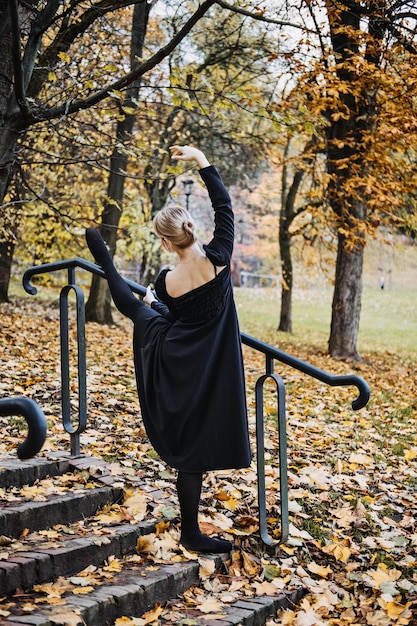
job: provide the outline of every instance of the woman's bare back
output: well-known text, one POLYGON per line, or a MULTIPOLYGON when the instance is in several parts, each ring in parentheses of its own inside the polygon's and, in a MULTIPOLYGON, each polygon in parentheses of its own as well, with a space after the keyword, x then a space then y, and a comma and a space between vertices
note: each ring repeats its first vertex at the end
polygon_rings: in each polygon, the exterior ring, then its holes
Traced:
POLYGON ((211 281, 225 266, 215 268, 209 259, 203 253, 186 259, 184 261, 180 261, 174 269, 166 274, 166 289, 169 296, 173 298, 179 297, 211 281))

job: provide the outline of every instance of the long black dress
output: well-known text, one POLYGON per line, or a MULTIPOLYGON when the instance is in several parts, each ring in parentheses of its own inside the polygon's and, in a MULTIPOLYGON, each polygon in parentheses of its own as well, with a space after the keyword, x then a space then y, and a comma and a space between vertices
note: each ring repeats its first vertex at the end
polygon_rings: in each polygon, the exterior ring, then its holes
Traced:
POLYGON ((94 256, 105 272, 115 304, 122 313, 131 318, 134 324, 133 348, 137 384, 143 421, 150 441, 160 456, 168 465, 184 472, 204 472, 209 470, 247 467, 251 461, 248 430, 244 375, 240 334, 233 295, 230 265, 234 237, 233 216, 230 198, 215 167, 209 166, 199 171, 206 184, 215 213, 215 226, 213 240, 203 247, 208 258, 215 266, 226 266, 209 282, 177 298, 169 297, 165 286, 166 270, 162 271, 156 282, 155 288, 159 300, 149 307, 136 298, 116 270, 100 235, 93 229, 87 230, 87 241, 94 256))

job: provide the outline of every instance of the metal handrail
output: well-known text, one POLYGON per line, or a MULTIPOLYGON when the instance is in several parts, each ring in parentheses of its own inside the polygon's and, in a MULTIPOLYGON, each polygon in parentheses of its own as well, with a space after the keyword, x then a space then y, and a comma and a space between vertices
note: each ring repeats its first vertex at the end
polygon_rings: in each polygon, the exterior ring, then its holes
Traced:
MULTIPOLYGON (((54 272, 66 269, 71 271, 78 267, 105 279, 105 272, 97 265, 79 257, 75 257, 71 259, 48 263, 35 266, 32 266, 25 271, 22 281, 23 286, 27 293, 31 295, 37 295, 37 288, 31 284, 31 278, 36 275, 54 272)), ((125 281, 134 292, 144 297, 146 293, 146 288, 139 284, 124 278, 125 281)), ((72 273, 70 278, 73 278, 72 273)))
POLYGON ((47 425, 45 415, 37 403, 28 397, 18 397, 4 398, 0 399, 0 416, 4 417, 16 415, 23 416, 27 422, 28 428, 28 432, 25 440, 18 445, 17 452, 18 457, 22 460, 28 459, 36 455, 41 449, 46 439, 47 425))
MULTIPOLYGON (((242 332, 241 337, 243 344, 263 353, 267 358, 267 371, 270 371, 271 361, 277 360, 330 386, 356 386, 360 394, 352 403, 352 408, 357 411, 367 405, 370 397, 370 388, 364 379, 356 375, 332 375, 316 367, 247 334, 242 332)), ((67 269, 81 268, 99 276, 105 278, 105 273, 99 266, 79 257, 73 259, 33 266, 25 271, 23 278, 23 287, 30 295, 36 295, 37 289, 31 282, 31 278, 36 275, 67 269)), ((124 279, 134 293, 144 297, 147 291, 145 287, 128 279, 124 279)))
MULTIPOLYGON (((357 410, 363 408, 369 400, 370 390, 365 380, 356 375, 332 375, 249 335, 241 333, 242 343, 264 354, 266 358, 265 373, 257 380, 255 388, 256 408, 256 440, 258 487, 259 521, 260 535, 265 545, 276 546, 287 541, 289 532, 288 490, 287 467, 285 388, 284 381, 274 373, 274 360, 279 361, 330 386, 355 386, 360 394, 352 402, 352 409, 357 410), (269 536, 267 526, 264 450, 264 414, 263 387, 267 380, 274 382, 277 390, 278 437, 280 482, 281 532, 279 542, 269 536)), ((83 319, 80 310, 81 296, 75 283, 75 268, 81 268, 99 276, 105 278, 105 273, 100 267, 81 258, 77 257, 72 259, 30 267, 23 275, 23 286, 29 294, 36 295, 37 289, 31 282, 31 278, 36 275, 68 269, 68 284, 61 293, 74 289, 77 296, 77 315, 78 339, 78 367, 85 379, 85 363, 83 319)), ((84 415, 80 409, 78 429, 73 429, 70 423, 69 408, 69 396, 63 392, 63 415, 64 427, 71 435, 71 454, 79 454, 79 435, 86 426, 86 391, 79 373, 79 405, 83 407, 84 415), (64 410, 65 402, 68 407, 64 410)), ((69 389, 69 367, 62 352, 67 349, 62 337, 67 335, 68 316, 61 313, 61 343, 62 383, 63 389, 69 389)), ((132 281, 125 279, 131 290, 141 296, 146 295, 146 288, 132 281)))
POLYGON ((242 342, 252 348, 265 354, 267 361, 266 367, 267 371, 273 372, 273 361, 277 360, 330 386, 353 386, 357 387, 359 394, 357 398, 353 400, 351 405, 353 410, 358 410, 366 406, 370 397, 370 388, 364 379, 356 375, 332 375, 308 363, 244 333, 241 333, 242 342))

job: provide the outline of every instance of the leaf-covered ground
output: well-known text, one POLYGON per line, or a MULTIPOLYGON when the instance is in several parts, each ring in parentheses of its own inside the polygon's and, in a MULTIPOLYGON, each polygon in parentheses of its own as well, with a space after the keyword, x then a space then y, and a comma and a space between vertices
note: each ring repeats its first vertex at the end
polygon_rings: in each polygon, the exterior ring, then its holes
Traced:
MULTIPOLYGON (((221 572, 215 573, 206 559, 200 559, 202 584, 168 606, 158 607, 144 618, 134 620, 127 616, 117 623, 182 623, 199 624, 242 596, 277 594, 281 590, 306 586, 310 593, 292 610, 285 611, 268 623, 301 626, 329 624, 336 626, 363 624, 376 626, 417 625, 417 430, 416 358, 388 353, 366 354, 360 364, 338 362, 309 346, 292 342, 291 353, 333 374, 356 373, 366 378, 373 395, 367 407, 356 413, 349 407, 356 394, 353 388, 330 388, 277 363, 276 371, 285 379, 287 396, 290 521, 290 540, 274 554, 262 547, 257 530, 256 464, 247 470, 210 473, 205 480, 201 519, 207 532, 231 534, 238 548, 221 572)), ((117 326, 103 327, 89 323, 87 330, 88 390, 89 423, 80 443, 85 454, 104 457, 128 487, 130 477, 138 475, 165 492, 169 505, 162 505, 158 514, 173 521, 159 525, 157 536, 146 539, 138 548, 145 567, 156 567, 163 561, 196 558, 178 548, 177 505, 174 486, 175 474, 160 462, 148 441, 140 420, 131 354, 131 330, 129 322, 117 317, 117 326)), ((69 439, 60 422, 59 330, 57 305, 24 297, 0 308, 0 396, 26 395, 38 401, 48 418, 49 436, 41 455, 57 450, 69 451, 69 439)), ((276 403, 272 394, 266 393, 266 415, 265 444, 269 531, 272 536, 280 536, 279 477, 277 448, 276 403)), ((38 589, 41 598, 61 597, 69 588, 80 588, 84 594, 123 566, 115 562, 60 582, 55 589, 38 589)), ((138 490, 126 488, 131 501, 104 513, 100 523, 144 517, 149 504, 138 490)), ((0 458, 13 456, 26 431, 21 418, 1 418, 0 458)), ((263 371, 264 358, 245 348, 250 424, 254 428, 254 382, 263 371)), ((35 485, 25 496, 39 499, 52 490, 66 489, 69 478, 35 485)), ((62 533, 77 533, 77 528, 57 529, 42 539, 52 541, 62 533)), ((76 404, 76 378, 73 364, 74 409, 76 404)), ((22 497, 17 493, 8 492, 0 497, 22 497)), ((277 342, 277 337, 262 337, 269 343, 277 342)), ((79 477, 81 489, 86 481, 79 477)))

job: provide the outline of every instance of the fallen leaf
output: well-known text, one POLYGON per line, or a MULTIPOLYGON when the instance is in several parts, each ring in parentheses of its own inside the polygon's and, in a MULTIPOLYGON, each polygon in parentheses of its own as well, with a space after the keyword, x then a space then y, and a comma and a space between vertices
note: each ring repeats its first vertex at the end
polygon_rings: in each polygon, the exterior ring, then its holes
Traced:
POLYGON ((80 622, 80 613, 76 611, 66 611, 58 612, 60 613, 55 612, 47 617, 52 623, 57 624, 61 626, 65 623, 65 626, 79 626, 80 622))
POLYGON ((198 557, 199 567, 199 576, 202 581, 212 576, 215 570, 216 566, 214 559, 205 558, 203 557, 198 557))
POLYGON ((202 603, 197 606, 198 610, 204 613, 220 613, 222 608, 222 606, 221 602, 216 599, 212 598, 209 598, 202 603))
POLYGON ((307 569, 311 572, 316 574, 323 578, 327 578, 329 576, 328 575, 332 573, 332 569, 329 567, 324 567, 314 562, 312 562, 307 565, 307 569))

